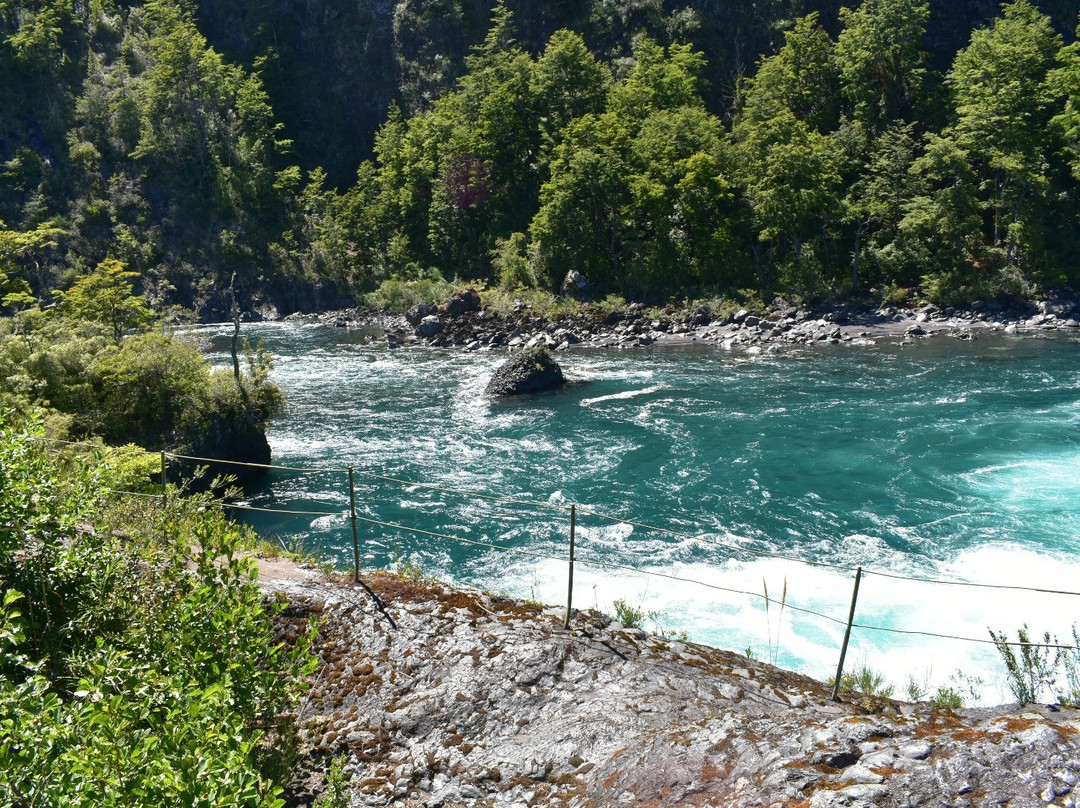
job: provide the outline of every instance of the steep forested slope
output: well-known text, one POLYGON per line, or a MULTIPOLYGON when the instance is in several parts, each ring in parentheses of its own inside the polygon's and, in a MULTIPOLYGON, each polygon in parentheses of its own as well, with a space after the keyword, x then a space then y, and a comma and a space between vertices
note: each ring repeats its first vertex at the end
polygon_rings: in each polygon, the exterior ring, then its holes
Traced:
POLYGON ((488 9, 486 0, 324 2, 127 0, 10 0, 0 7, 0 267, 7 311, 41 302, 108 257, 138 272, 151 304, 181 303, 205 317, 223 317, 234 291, 245 307, 270 299, 281 311, 335 302, 328 294, 365 292, 388 278, 444 277, 549 287, 571 267, 586 272, 598 292, 649 298, 739 290, 808 297, 874 288, 886 295, 920 294, 938 300, 1022 295, 1075 279, 1080 69, 1073 36, 1078 0, 1033 5, 869 0, 847 8, 831 2, 505 2, 488 9))

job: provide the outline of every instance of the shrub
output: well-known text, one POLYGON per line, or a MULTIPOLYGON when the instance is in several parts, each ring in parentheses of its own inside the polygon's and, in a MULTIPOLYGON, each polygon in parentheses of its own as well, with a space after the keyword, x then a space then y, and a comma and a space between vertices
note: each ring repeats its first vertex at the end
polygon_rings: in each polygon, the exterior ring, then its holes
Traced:
POLYGON ((646 615, 641 608, 632 606, 622 599, 616 599, 613 604, 615 609, 615 617, 618 622, 626 628, 640 628, 646 615))
POLYGON ((377 289, 364 297, 364 303, 379 310, 404 313, 420 303, 436 304, 445 301, 455 288, 454 284, 447 281, 434 269, 430 274, 413 280, 404 279, 396 276, 381 283, 377 289))
POLYGON ((1053 687, 1056 680, 1056 668, 1060 658, 1050 646, 1056 643, 1056 639, 1052 640, 1049 632, 1044 633, 1043 644, 1033 643, 1028 632, 1026 623, 1017 633, 1020 645, 1016 646, 1010 644, 1004 631, 998 632, 988 629, 992 639, 1005 664, 1010 691, 1021 705, 1036 703, 1045 690, 1053 687), (1019 647, 1019 657, 1014 650, 1014 647, 1019 647))
POLYGON ((56 454, 35 438, 41 430, 18 431, 0 415, 0 575, 5 587, 0 614, 0 804, 87 806, 120 805, 279 806, 284 772, 279 764, 293 746, 288 724, 279 718, 294 700, 311 665, 306 643, 291 651, 273 640, 271 618, 283 605, 266 603, 253 579, 251 563, 236 551, 246 536, 207 499, 140 499, 128 509, 112 490, 131 481, 131 464, 117 472, 114 452, 56 454))
POLYGON ((864 664, 851 673, 844 673, 841 677, 840 691, 846 693, 857 693, 870 697, 891 698, 894 693, 894 687, 886 683, 885 676, 864 664))

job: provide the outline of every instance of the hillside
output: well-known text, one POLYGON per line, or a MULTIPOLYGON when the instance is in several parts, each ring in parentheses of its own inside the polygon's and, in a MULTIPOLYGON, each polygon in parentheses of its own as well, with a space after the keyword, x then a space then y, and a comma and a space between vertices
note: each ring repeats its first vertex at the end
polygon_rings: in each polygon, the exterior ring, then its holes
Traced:
POLYGON ((161 313, 215 321, 229 317, 233 299, 242 310, 311 311, 345 304, 390 285, 467 281, 516 290, 557 291, 569 270, 583 274, 597 300, 612 295, 652 303, 710 297, 813 300, 860 297, 952 305, 980 300, 1020 301, 1078 283, 1076 220, 1080 204, 1080 46, 1074 41, 1078 1, 952 4, 939 0, 865 0, 859 4, 776 2, 545 2, 460 0, 339 3, 238 2, 17 0, 0 9, 0 301, 3 313, 52 306, 75 281, 110 259, 139 274, 140 290, 161 313))

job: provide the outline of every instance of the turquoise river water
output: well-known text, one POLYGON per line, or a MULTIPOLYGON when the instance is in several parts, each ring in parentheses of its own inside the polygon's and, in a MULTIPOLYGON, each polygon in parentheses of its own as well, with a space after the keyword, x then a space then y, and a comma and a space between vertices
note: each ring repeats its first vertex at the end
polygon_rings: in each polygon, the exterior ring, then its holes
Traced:
MULTIPOLYGON (((569 504, 578 504, 574 606, 612 611, 617 598, 650 614, 645 627, 685 631, 691 639, 755 655, 824 679, 834 673, 856 567, 864 569, 855 622, 917 634, 855 629, 847 669, 864 664, 886 673, 900 693, 909 676, 936 687, 958 669, 984 679, 983 700, 1010 700, 993 646, 925 635, 929 633, 988 640, 987 628, 1048 630, 1066 638, 1080 617, 1080 597, 906 580, 897 576, 1080 591, 1080 341, 1072 337, 989 336, 967 343, 942 337, 904 346, 882 344, 745 356, 714 348, 570 352, 558 356, 571 383, 561 392, 502 403, 485 399, 482 389, 506 354, 409 348, 392 350, 363 332, 281 322, 244 326, 248 338, 263 340, 276 359, 273 377, 286 391, 288 407, 269 432, 275 464, 309 468, 355 468, 358 516, 401 528, 359 523, 364 566, 411 564, 442 579, 557 604, 566 601, 569 504), (506 552, 482 545, 516 548, 535 555, 506 552)), ((249 507, 324 512, 312 515, 238 512, 264 532, 352 565, 348 475, 274 470, 247 495, 249 507)), ((198 331, 215 362, 227 364, 228 326, 198 331)))

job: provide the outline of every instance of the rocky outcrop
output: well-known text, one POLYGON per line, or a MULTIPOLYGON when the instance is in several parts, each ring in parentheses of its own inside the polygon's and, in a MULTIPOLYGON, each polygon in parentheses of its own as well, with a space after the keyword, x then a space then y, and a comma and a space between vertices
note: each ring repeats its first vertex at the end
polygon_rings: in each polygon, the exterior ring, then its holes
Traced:
POLYGON ((817 808, 940 805, 1073 805, 1080 794, 1080 713, 1036 707, 953 711, 859 695, 835 703, 822 683, 737 654, 625 627, 596 612, 575 613, 570 630, 563 629, 563 610, 376 573, 365 580, 381 601, 381 610, 360 587, 274 580, 272 588, 287 591, 292 603, 281 624, 284 639, 303 636, 313 615, 322 621, 314 650, 322 660, 300 720, 302 736, 315 756, 343 755, 353 805, 436 806, 708 806, 730 808, 777 805, 817 808))
POLYGON ((577 270, 572 269, 568 272, 563 281, 560 288, 560 294, 564 296, 569 296, 578 301, 585 302, 591 300, 591 287, 586 277, 577 270))
POLYGON ((538 346, 523 350, 514 355, 496 371, 485 390, 485 395, 501 397, 534 393, 560 388, 565 382, 561 368, 553 359, 549 351, 544 347, 538 346))
POLYGON ((459 317, 462 315, 479 310, 481 306, 480 296, 472 287, 467 289, 455 291, 443 306, 443 312, 450 317, 459 317))
POLYGON ((195 490, 206 490, 217 477, 233 477, 241 484, 265 475, 266 469, 259 467, 271 464, 271 449, 264 429, 248 414, 241 412, 223 413, 207 424, 198 434, 188 437, 175 450, 177 454, 199 458, 223 458, 220 462, 177 460, 171 461, 169 474, 172 479, 187 478, 195 490))
POLYGON ((306 321, 351 328, 382 328, 404 345, 421 341, 432 347, 460 347, 470 351, 543 346, 556 351, 576 346, 627 349, 640 349, 655 345, 710 345, 749 353, 821 346, 868 344, 878 340, 908 340, 948 337, 964 340, 976 339, 982 334, 1044 332, 1080 333, 1080 302, 1064 293, 1055 293, 1053 297, 1008 309, 993 301, 978 301, 965 308, 927 304, 919 307, 873 306, 866 303, 821 303, 796 307, 779 298, 754 310, 718 311, 704 304, 681 308, 674 305, 650 308, 635 302, 619 310, 603 305, 582 305, 543 317, 522 302, 507 314, 484 307, 452 317, 443 308, 427 305, 413 309, 406 317, 364 308, 304 316, 306 321))

